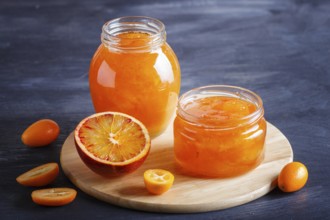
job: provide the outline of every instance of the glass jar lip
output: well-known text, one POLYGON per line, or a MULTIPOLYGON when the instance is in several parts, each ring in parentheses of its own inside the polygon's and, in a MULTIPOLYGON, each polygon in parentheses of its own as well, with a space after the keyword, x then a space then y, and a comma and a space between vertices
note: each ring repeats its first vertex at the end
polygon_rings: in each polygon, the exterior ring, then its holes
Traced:
POLYGON ((109 26, 109 25, 118 23, 129 22, 136 22, 139 20, 143 20, 143 19, 149 22, 153 22, 154 24, 158 25, 158 33, 152 34, 155 35, 160 35, 164 30, 165 32, 165 25, 159 20, 158 19, 146 16, 122 16, 124 17, 120 17, 112 19, 108 21, 103 25, 102 30, 106 31, 108 34, 114 36, 112 37, 117 37, 114 35, 105 28, 109 26))
MULTIPOLYGON (((251 102, 251 103, 256 105, 256 110, 252 113, 246 116, 239 118, 239 120, 235 119, 230 119, 223 125, 220 124, 216 125, 202 124, 203 127, 212 128, 230 129, 252 123, 258 120, 264 116, 263 102, 259 95, 252 91, 242 87, 229 85, 208 85, 206 86, 198 87, 190 90, 184 93, 178 100, 177 113, 182 119, 191 124, 197 125, 196 121, 201 117, 191 114, 184 110, 183 104, 185 100, 192 96, 197 95, 194 93, 199 93, 205 97, 215 96, 219 96, 221 94, 228 97, 229 95, 232 97, 242 98, 247 101, 251 102)), ((214 122, 220 119, 215 119, 215 118, 211 118, 205 121, 211 122, 210 121, 214 122)))
MULTIPOLYGON (((125 17, 120 17, 112 19, 108 21, 103 25, 102 29, 101 40, 104 44, 116 49, 129 51, 130 50, 143 50, 147 48, 153 48, 157 47, 166 41, 166 37, 165 26, 161 21, 155 18, 144 16, 123 16, 125 17), (145 45, 130 47, 125 46, 125 48, 122 48, 119 43, 122 40, 129 40, 133 38, 118 36, 118 33, 122 33, 124 32, 137 32, 148 33, 148 43, 145 45)), ((138 38, 133 39, 135 40, 138 38)))

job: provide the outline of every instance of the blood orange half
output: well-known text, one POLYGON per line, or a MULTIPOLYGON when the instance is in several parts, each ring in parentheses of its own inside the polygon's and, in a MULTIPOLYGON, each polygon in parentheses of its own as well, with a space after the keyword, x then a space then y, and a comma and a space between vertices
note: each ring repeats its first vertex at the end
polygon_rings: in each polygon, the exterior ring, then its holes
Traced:
POLYGON ((90 116, 82 120, 75 129, 74 137, 77 150, 81 158, 88 167, 95 172, 103 176, 108 177, 129 173, 137 169, 145 161, 150 149, 150 137, 146 128, 140 121, 126 114, 115 112, 102 112, 90 116))

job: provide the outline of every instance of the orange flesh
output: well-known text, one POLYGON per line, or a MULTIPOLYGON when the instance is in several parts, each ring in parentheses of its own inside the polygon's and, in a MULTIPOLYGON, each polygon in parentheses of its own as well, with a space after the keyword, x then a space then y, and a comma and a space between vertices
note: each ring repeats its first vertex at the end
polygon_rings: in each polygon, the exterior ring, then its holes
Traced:
MULTIPOLYGON (((164 43, 160 48, 152 51, 137 52, 132 51, 128 52, 114 51, 101 44, 91 61, 89 82, 91 95, 96 112, 110 111, 123 112, 136 118, 144 124, 147 128, 151 137, 157 136, 166 128, 175 108, 177 102, 180 85, 180 70, 176 56, 168 44, 164 43)), ((150 42, 150 35, 138 32, 128 32, 117 35, 120 40, 118 44, 122 47, 135 47, 144 46, 150 42)))
POLYGON ((49 206, 60 206, 65 205, 72 202, 75 198, 77 193, 76 190, 69 188, 50 188, 48 189, 42 189, 33 191, 31 195, 33 201, 38 204, 40 205, 49 206))
POLYGON ((48 184, 54 181, 58 175, 59 173, 59 167, 57 163, 48 163, 34 168, 24 173, 18 177, 17 176, 16 181, 22 185, 27 186, 43 186, 48 184))
POLYGON ((79 133, 79 137, 82 143, 91 154, 100 159, 105 161, 114 162, 123 162, 134 157, 140 153, 144 148, 146 144, 146 140, 140 126, 133 121, 129 118, 126 118, 120 115, 113 115, 107 114, 94 118, 90 118, 84 123, 80 129, 79 133))
POLYGON ((239 125, 242 120, 241 118, 250 114, 256 111, 256 106, 247 101, 232 97, 213 96, 194 100, 185 104, 183 108, 185 112, 196 117, 194 123, 200 126, 189 123, 180 117, 176 117, 174 124, 174 149, 177 162, 181 166, 189 173, 200 176, 225 177, 235 176, 247 172, 260 164, 263 158, 266 129, 266 122, 264 118, 255 123, 242 126, 237 126, 232 129, 223 130, 217 129, 206 129, 205 124, 213 126, 223 126, 236 124, 239 125))

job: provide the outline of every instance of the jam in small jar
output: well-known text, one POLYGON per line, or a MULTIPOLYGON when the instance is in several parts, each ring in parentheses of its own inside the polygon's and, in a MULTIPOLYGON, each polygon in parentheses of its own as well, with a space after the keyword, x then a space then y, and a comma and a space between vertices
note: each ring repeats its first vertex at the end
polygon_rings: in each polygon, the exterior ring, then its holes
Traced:
POLYGON ((256 168, 262 161, 264 157, 264 148, 267 124, 264 115, 264 111, 261 98, 256 94, 246 89, 232 86, 215 85, 197 88, 187 92, 180 97, 178 105, 177 114, 174 123, 174 150, 176 162, 181 166, 186 173, 196 176, 215 177, 231 177, 243 174, 256 168))

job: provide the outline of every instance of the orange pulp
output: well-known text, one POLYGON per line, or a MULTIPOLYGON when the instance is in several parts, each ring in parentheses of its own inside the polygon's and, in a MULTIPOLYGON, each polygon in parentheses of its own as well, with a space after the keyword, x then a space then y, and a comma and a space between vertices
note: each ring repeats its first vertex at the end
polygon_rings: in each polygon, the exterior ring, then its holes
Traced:
POLYGON ((242 124, 242 117, 249 115, 256 111, 256 106, 250 102, 234 97, 212 96, 191 101, 184 104, 183 109, 187 115, 191 116, 195 119, 187 121, 184 117, 177 116, 174 123, 174 150, 177 163, 187 172, 194 175, 216 177, 229 177, 238 175, 246 172, 254 168, 261 163, 264 153, 264 145, 266 130, 266 122, 263 117, 254 123, 242 124))
POLYGON ((150 48, 144 51, 126 50, 124 48, 143 47, 147 47, 150 40, 150 35, 146 33, 136 32, 125 32, 116 36, 118 40, 117 44, 121 49, 117 50, 107 46, 104 43, 100 45, 91 62, 89 79, 91 95, 96 112, 111 111, 126 113, 136 118, 144 124, 147 128, 151 137, 155 137, 164 131, 167 126, 169 121, 175 110, 176 105, 180 88, 180 68, 176 56, 170 46, 165 42, 157 48, 150 48))

